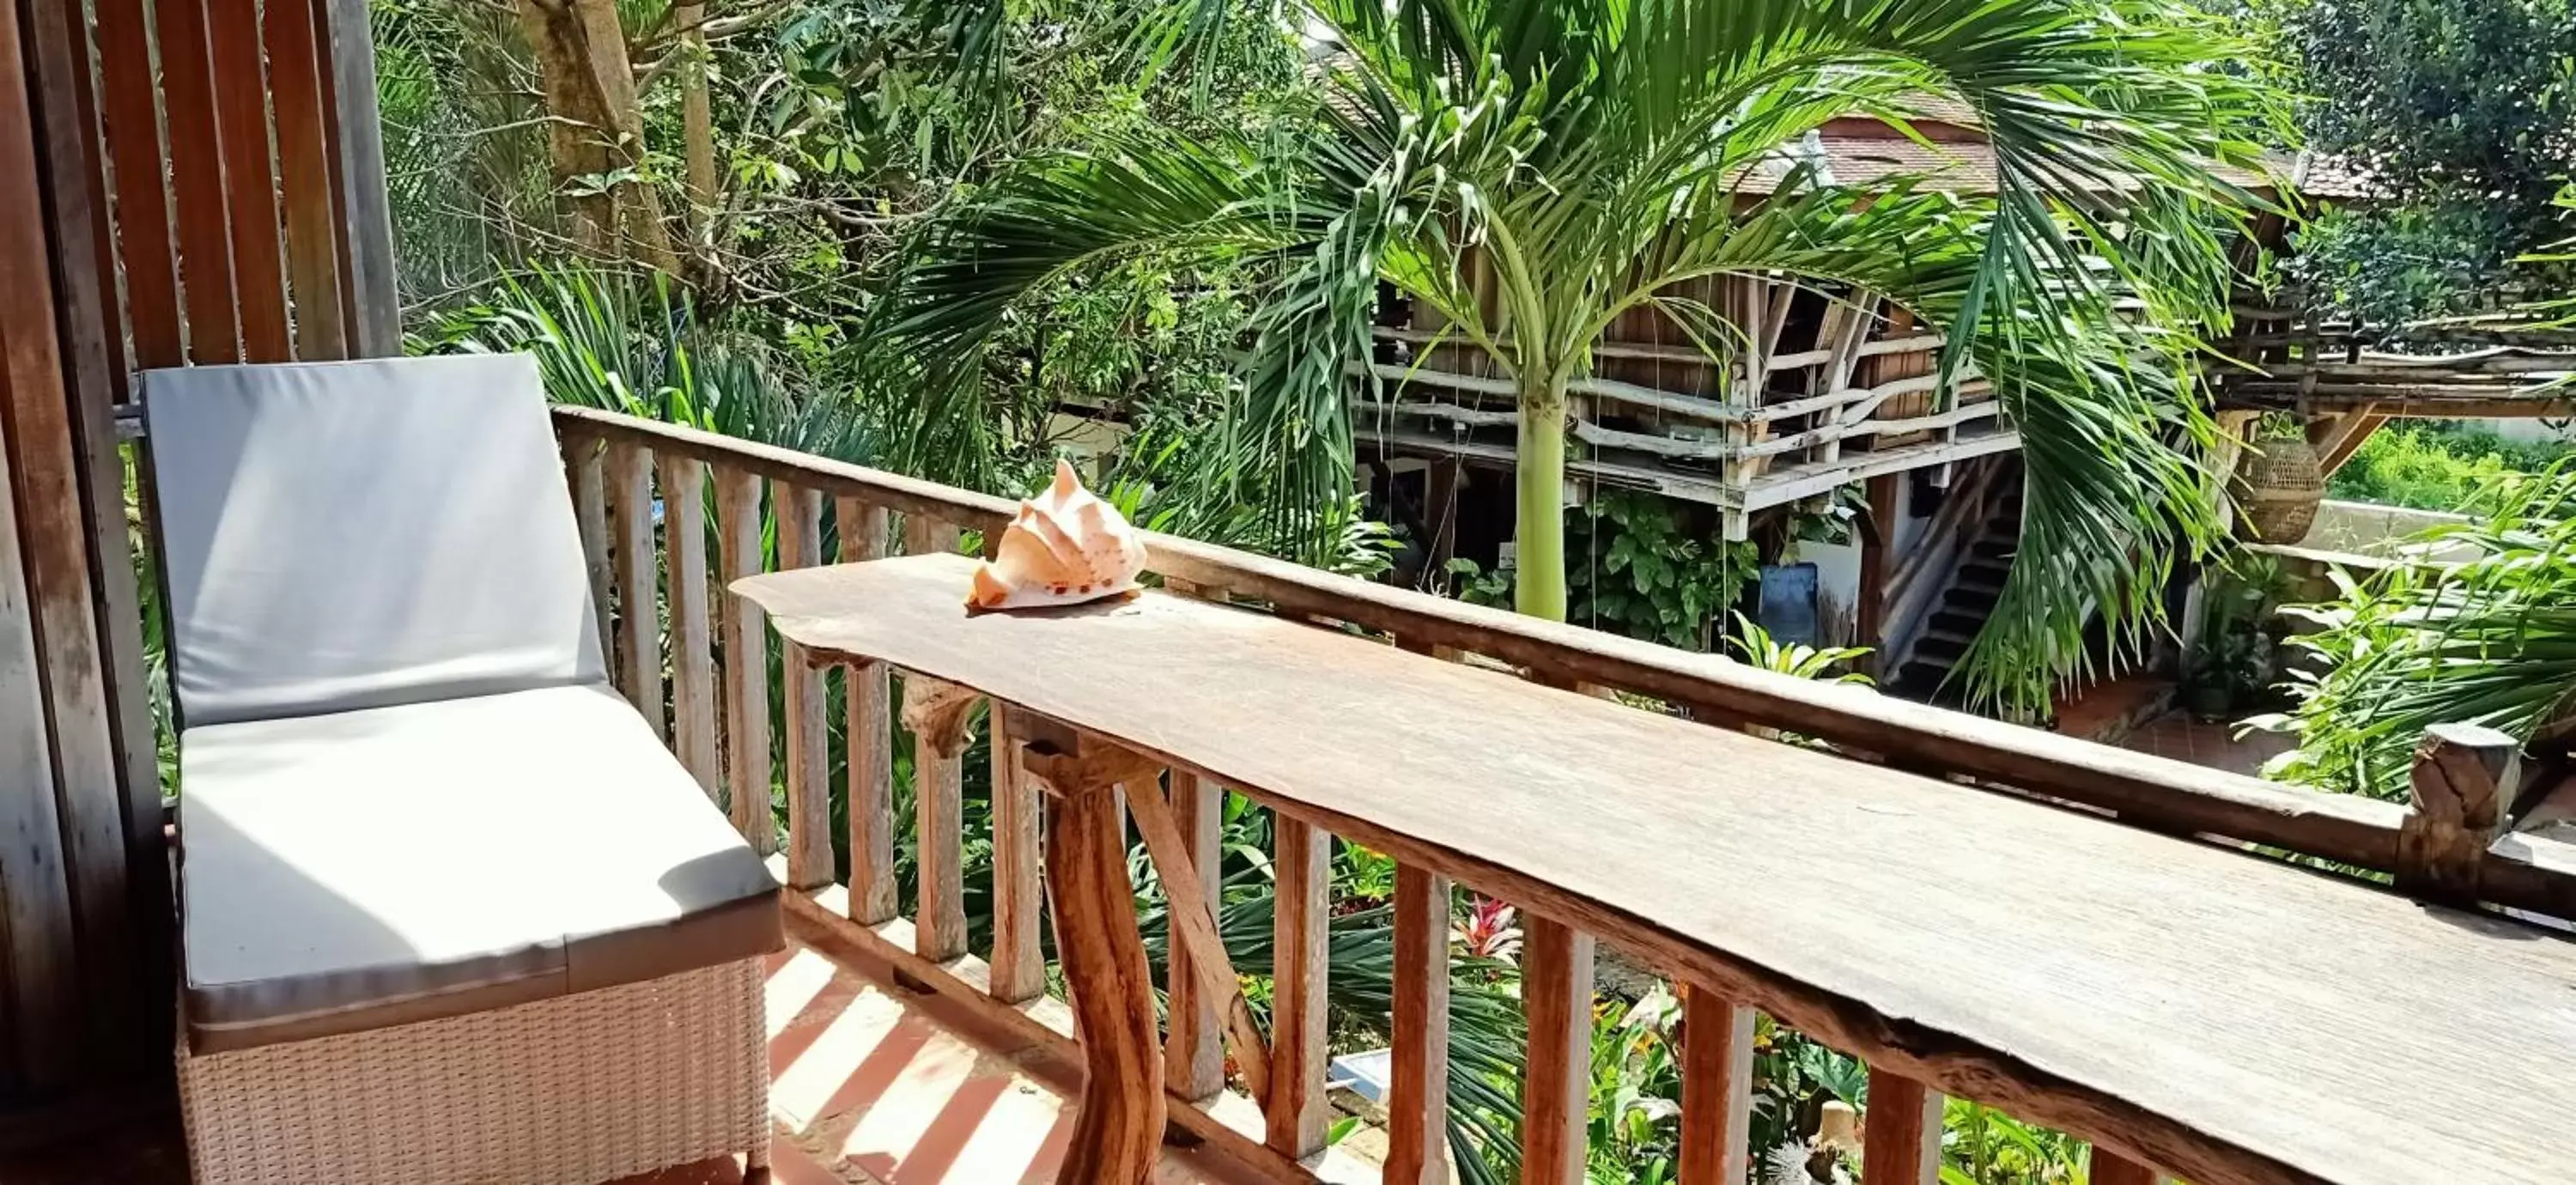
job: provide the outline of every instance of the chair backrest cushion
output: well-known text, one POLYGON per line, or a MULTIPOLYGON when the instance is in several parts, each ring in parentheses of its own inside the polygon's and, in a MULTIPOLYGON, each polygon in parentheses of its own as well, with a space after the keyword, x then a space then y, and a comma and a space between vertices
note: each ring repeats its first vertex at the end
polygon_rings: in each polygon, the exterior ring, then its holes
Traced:
POLYGON ((606 677, 582 549, 535 362, 525 355, 473 355, 304 364, 203 367, 147 372, 143 386, 171 630, 172 682, 181 717, 189 726, 297 716, 598 681, 606 677))

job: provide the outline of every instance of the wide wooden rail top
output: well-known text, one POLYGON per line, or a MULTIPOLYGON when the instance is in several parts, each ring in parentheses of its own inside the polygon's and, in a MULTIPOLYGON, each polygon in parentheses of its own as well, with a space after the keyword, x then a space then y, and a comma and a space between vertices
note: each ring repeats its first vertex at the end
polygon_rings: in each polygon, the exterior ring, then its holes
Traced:
POLYGON ((972 562, 958 555, 926 555, 749 577, 733 585, 818 665, 877 661, 959 685, 1235 789, 1270 808, 1622 945, 1687 984, 1769 1012, 1892 1073, 2074 1132, 2196 1181, 2576 1181, 2576 1145, 2558 1131, 2576 1107, 2576 947, 2534 928, 2061 808, 1636 709, 1282 618, 1152 591, 1133 601, 1023 615, 969 615, 961 605, 972 562))

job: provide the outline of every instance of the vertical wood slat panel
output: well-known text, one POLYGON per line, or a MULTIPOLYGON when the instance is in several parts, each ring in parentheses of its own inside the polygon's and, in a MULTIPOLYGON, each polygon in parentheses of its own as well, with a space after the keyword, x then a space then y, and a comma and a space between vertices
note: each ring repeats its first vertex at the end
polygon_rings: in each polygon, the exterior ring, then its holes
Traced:
POLYGON ((1393 1028, 1388 1129, 1390 1147, 1384 1179, 1387 1185, 1445 1185, 1450 1179, 1445 1157, 1449 1031, 1449 947, 1451 887, 1447 878, 1418 867, 1400 864, 1396 870, 1393 1028))
POLYGON ((1681 1167, 1677 1185, 1739 1185, 1748 1178, 1756 1010, 1736 1005, 1704 987, 1684 987, 1684 1047, 1682 1053, 1681 1167))
POLYGON ((1873 1067, 1868 1074, 1869 1105, 1863 1117, 1865 1126, 1862 1185, 1938 1185, 1941 1164, 1940 1145, 1944 1097, 1920 1083, 1873 1067))
MULTIPOLYGON (((993 870, 993 947, 990 959, 990 994, 1006 1004, 1036 999, 1046 988, 1046 970, 1040 937, 1043 873, 1039 826, 1039 790, 1021 766, 1022 743, 1012 739, 1007 725, 1009 708, 997 700, 990 704, 992 866, 993 870)), ((1171 980, 1175 1013, 1188 988, 1177 974, 1171 980)))
MULTIPOLYGON (((891 782, 893 768, 890 673, 881 661, 844 667, 845 693, 846 794, 850 874, 849 909, 853 920, 872 926, 894 918, 899 908, 895 869, 891 782)), ((890 526, 887 510, 846 496, 837 500, 835 511, 839 540, 839 560, 844 563, 864 562, 885 556, 890 526)))
POLYGON ((323 93, 331 117, 327 128, 333 179, 338 192, 339 272, 343 296, 343 320, 351 357, 390 357, 403 352, 380 115, 374 83, 376 76, 369 0, 315 0, 318 45, 326 62, 323 93))
MULTIPOLYGON (((11 424, 12 448, 0 449, 0 785, 12 788, 0 796, 0 920, 4 920, 13 1054, 4 1065, 21 1085, 43 1091, 60 1087, 76 1072, 81 1033, 75 909, 53 763, 49 756, 47 671, 61 642, 43 635, 57 595, 43 580, 52 528, 42 517, 50 508, 37 496, 19 497, 25 476, 14 471, 26 449, 11 424)), ((0 404, 14 421, 20 410, 48 398, 62 406, 54 313, 35 171, 34 121, 14 5, 0 5, 0 273, 11 277, 0 289, 0 404)))
MULTIPOLYGON (((835 876, 829 814, 827 709, 824 678, 801 647, 782 639, 781 677, 783 681, 787 807, 788 876, 792 887, 809 890, 833 883, 835 876)), ((812 488, 780 485, 774 495, 779 571, 821 565, 821 494, 812 488)))
POLYGON ((122 828, 121 900, 100 904, 125 913, 125 932, 109 958, 89 960, 94 985, 92 1011, 99 1040, 87 1061, 115 1065, 167 1056, 170 1015, 166 1003, 175 978, 168 938, 172 924, 155 731, 148 704, 138 587, 128 541, 124 475, 112 408, 129 397, 123 311, 119 306, 114 242, 90 35, 79 5, 30 5, 40 49, 38 93, 57 95, 43 104, 55 279, 67 354, 67 446, 81 499, 81 550, 87 560, 112 781, 96 787, 102 819, 122 828))
POLYGON ((206 0, 155 0, 155 25, 162 76, 179 264, 187 326, 188 360, 201 364, 244 361, 234 297, 235 279, 224 182, 222 140, 217 117, 206 0))
POLYGON ((295 354, 306 361, 348 357, 340 294, 337 203, 327 156, 326 110, 321 75, 324 67, 316 34, 315 0, 263 0, 263 38, 268 53, 295 354))
MULTIPOLYGON (((933 754, 917 737, 914 752, 918 889, 916 913, 916 954, 942 962, 967 953, 962 878, 962 757, 933 754)), ((945 553, 956 550, 960 533, 955 526, 921 515, 907 514, 904 523, 904 541, 907 554, 945 553)))
MULTIPOLYGON (((1174 1094, 1194 1102, 1212 1098, 1224 1089, 1224 1019, 1220 1011, 1231 1001, 1211 998, 1198 984, 1186 944, 1176 941, 1166 942, 1169 1030, 1166 1041, 1166 1080, 1174 1094)), ((1184 851, 1197 876, 1197 889, 1210 912, 1220 910, 1222 787, 1175 768, 1170 771, 1170 805, 1184 851)))
MULTIPOLYGON (((775 824, 772 812, 770 726, 767 689, 766 627, 763 612, 750 600, 727 593, 720 614, 720 641, 724 654, 723 678, 730 815, 736 827, 764 857, 776 850, 775 824)), ((761 510, 762 478, 749 472, 720 467, 715 471, 722 583, 761 572, 763 537, 761 510)))
POLYGON ((1561 922, 1524 913, 1523 1000, 1529 1030, 1521 1136, 1523 1185, 1581 1185, 1585 1178, 1590 1039, 1594 981, 1595 938, 1561 922))
MULTIPOLYGON (((97 186, 85 102, 89 49, 75 9, 39 5, 17 36, 31 121, 0 135, 0 209, 19 212, 0 232, 0 275, 6 275, 15 300, 0 333, 0 419, 20 506, 20 531, 48 712, 66 863, 79 938, 78 958, 94 1061, 136 1028, 136 981, 128 883, 129 832, 123 796, 125 786, 94 578, 81 439, 72 415, 77 401, 105 401, 108 384, 100 279, 86 267, 93 257, 89 202, 97 186)), ((121 479, 113 523, 124 562, 121 479)))
POLYGON ((605 445, 595 438, 567 435, 559 438, 559 447, 564 456, 567 475, 599 637, 601 661, 613 667, 616 653, 613 636, 606 475, 602 454, 605 445))
POLYGON ((270 150, 270 133, 259 26, 248 4, 217 4, 210 8, 209 42, 214 73, 215 117, 220 127, 225 200, 233 246, 235 307, 240 321, 244 359, 251 362, 291 361, 281 238, 270 150))
POLYGON ((145 0, 95 0, 95 21, 105 141, 114 177, 115 205, 114 232, 123 266, 125 303, 136 367, 145 369, 179 365, 184 359, 175 251, 170 225, 155 78, 145 0))
POLYGON ((613 577, 617 603, 615 668, 617 685, 650 726, 657 738, 667 739, 663 697, 657 558, 654 541, 652 498, 652 457, 647 449, 629 440, 616 440, 607 445, 607 476, 610 498, 613 577))
POLYGON ((1308 824, 1274 813, 1275 916, 1274 921, 1274 983, 1268 1096, 1265 1100, 1267 1146, 1295 1160, 1323 1149, 1329 1115, 1324 1086, 1328 1039, 1326 1007, 1331 835, 1308 824))
POLYGON ((677 757, 712 798, 722 801, 723 764, 718 743, 718 700, 712 654, 709 569, 707 552, 705 463, 693 458, 663 455, 657 461, 663 495, 673 732, 672 741, 677 757))

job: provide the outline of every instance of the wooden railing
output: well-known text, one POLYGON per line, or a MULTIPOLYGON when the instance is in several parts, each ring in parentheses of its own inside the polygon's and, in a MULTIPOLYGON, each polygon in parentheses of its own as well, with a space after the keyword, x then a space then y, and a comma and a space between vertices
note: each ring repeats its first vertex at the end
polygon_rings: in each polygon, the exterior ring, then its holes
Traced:
MULTIPOLYGON (((1014 507, 1004 500, 785 450, 602 412, 559 407, 555 414, 622 688, 763 851, 779 850, 771 786, 785 786, 782 869, 799 931, 831 953, 890 964, 900 976, 985 1014, 1027 1044, 1027 1057, 1074 1077, 1083 1061, 1070 1010, 1050 996, 1037 922, 1047 874, 1037 836, 1041 791, 1026 744, 1044 722, 992 723, 993 942, 981 956, 968 950, 960 867, 959 764, 974 696, 925 678, 909 678, 898 710, 881 662, 845 671, 849 883, 834 884, 823 674, 789 646, 779 696, 785 770, 775 772, 761 611, 712 590, 771 561, 782 570, 823 564, 826 507, 843 562, 885 555, 898 534, 905 553, 953 550, 969 530, 991 540, 1014 507), (915 736, 917 908, 899 917, 890 780, 896 719, 915 736), (658 551, 651 519, 657 488, 663 513, 658 551), (763 549, 763 492, 776 532, 763 549), (702 520, 710 477, 716 520, 702 520)), ((2466 734, 2428 748, 2415 806, 2303 791, 1621 638, 1386 587, 1178 538, 1149 535, 1150 567, 1167 590, 1382 636, 1414 652, 1513 668, 1539 684, 1645 697, 1719 729, 1795 731, 1849 757, 2110 816, 2125 824, 2384 873, 2426 899, 2576 917, 2576 862, 2562 845, 2506 837, 2511 765, 2490 739, 2466 734)), ((1276 979, 1266 1040, 1244 1009, 1211 928, 1222 787, 1174 770, 1167 794, 1136 770, 1062 767, 1048 783, 1116 782, 1174 901, 1169 1030, 1162 1069, 1172 1125, 1258 1181, 1312 1182, 1326 1142, 1324 1010, 1331 836, 1336 820, 1275 804, 1276 979), (1225 1089, 1228 1048, 1251 1099, 1225 1089)), ((1873 1065, 1863 1180, 1878 1185, 1938 1180, 1941 1078, 1900 1026, 1746 971, 1741 983, 1700 976, 1687 985, 1681 1182, 1741 1183, 1752 1085, 1754 1000, 1873 1065)), ((1521 1134, 1524 1183, 1573 1185, 1583 1179, 1594 923, 1627 942, 1643 933, 1609 919, 1547 910, 1564 896, 1510 879, 1476 886, 1530 906, 1521 973, 1530 1037, 1521 1134)), ((1449 863, 1402 847, 1395 896, 1394 1068, 1386 1181, 1445 1182, 1449 863)), ((1978 1063, 1971 1082, 2035 1118, 2086 1119, 2096 1185, 2156 1180, 2138 1149, 2198 1146, 2033 1068, 2004 1060, 1978 1063)), ((2250 1180, 2213 1153, 2161 1165, 2211 1180, 2250 1180)), ((1135 1023, 1103 1012, 1084 1024, 1135 1023)))

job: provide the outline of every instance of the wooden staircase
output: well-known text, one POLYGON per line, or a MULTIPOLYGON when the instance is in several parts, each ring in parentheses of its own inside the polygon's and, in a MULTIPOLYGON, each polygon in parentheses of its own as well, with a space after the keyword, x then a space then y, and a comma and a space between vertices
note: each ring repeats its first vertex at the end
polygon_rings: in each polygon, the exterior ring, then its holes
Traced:
POLYGON ((1943 588, 1924 629, 1909 648, 1890 689, 1901 696, 1928 702, 1956 700, 1957 688, 1949 685, 1951 673, 1991 614, 2008 576, 2021 525, 2022 503, 2019 482, 2007 482, 1972 529, 1976 535, 1943 588))

